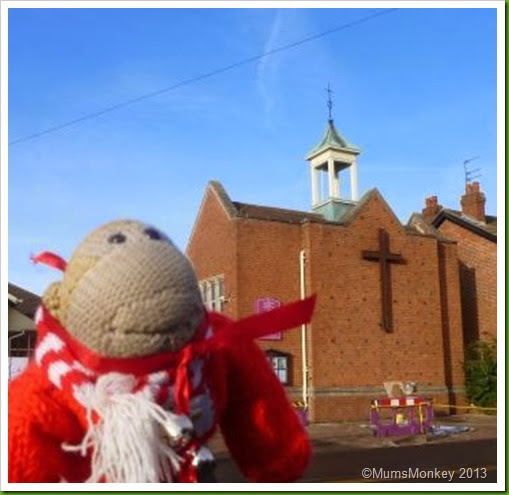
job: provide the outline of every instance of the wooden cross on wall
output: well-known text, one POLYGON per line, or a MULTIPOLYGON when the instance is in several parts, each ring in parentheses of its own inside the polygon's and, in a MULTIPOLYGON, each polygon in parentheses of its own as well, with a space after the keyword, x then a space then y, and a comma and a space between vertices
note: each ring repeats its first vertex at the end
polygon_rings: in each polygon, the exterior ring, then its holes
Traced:
POLYGON ((367 260, 379 262, 380 270, 381 295, 382 307, 382 325, 386 332, 393 332, 392 311, 392 291, 391 278, 390 263, 406 264, 406 261, 401 254, 391 253, 389 245, 389 234, 382 227, 379 231, 379 251, 362 250, 362 257, 367 260))

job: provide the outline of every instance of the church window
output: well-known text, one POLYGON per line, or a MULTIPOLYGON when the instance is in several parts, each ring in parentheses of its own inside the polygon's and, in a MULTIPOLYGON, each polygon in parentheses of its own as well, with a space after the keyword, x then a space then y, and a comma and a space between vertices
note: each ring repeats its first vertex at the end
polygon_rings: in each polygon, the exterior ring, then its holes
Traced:
POLYGON ((220 312, 224 311, 225 302, 224 291, 224 276, 217 276, 206 279, 199 282, 199 286, 204 304, 208 310, 220 312))
POLYGON ((212 303, 212 309, 216 310, 215 309, 216 299, 216 281, 215 279, 211 279, 209 285, 210 283, 210 300, 212 303))
POLYGON ((290 385, 289 375, 290 359, 291 356, 289 354, 274 350, 267 350, 266 353, 268 359, 276 375, 280 381, 284 385, 290 385))

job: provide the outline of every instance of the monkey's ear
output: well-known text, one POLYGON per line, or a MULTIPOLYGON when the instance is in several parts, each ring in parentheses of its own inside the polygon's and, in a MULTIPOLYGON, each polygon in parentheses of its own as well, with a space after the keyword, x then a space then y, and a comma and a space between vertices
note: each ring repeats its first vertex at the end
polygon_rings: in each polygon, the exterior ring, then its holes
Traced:
POLYGON ((60 290, 61 288, 61 282, 52 282, 48 287, 44 293, 42 297, 43 304, 53 317, 62 323, 62 310, 60 290))

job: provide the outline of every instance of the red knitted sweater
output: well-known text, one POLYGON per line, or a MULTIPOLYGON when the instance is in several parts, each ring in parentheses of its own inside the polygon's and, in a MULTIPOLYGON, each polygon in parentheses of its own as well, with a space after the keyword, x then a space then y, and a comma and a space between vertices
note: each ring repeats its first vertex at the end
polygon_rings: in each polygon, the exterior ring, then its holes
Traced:
MULTIPOLYGON (((242 340, 215 351, 207 362, 204 373, 214 404, 215 416, 231 454, 248 480, 254 482, 283 482, 294 481, 302 474, 308 463, 310 455, 310 447, 307 435, 286 397, 284 390, 270 367, 264 354, 251 340, 242 340)), ((62 443, 76 444, 81 442, 87 428, 87 423, 84 410, 74 399, 55 387, 35 363, 31 363, 22 375, 10 383, 8 427, 9 431, 9 482, 83 482, 90 474, 90 459, 77 453, 65 452, 61 447, 62 443)), ((228 324, 229 320, 219 315, 211 315, 215 328, 228 324)))

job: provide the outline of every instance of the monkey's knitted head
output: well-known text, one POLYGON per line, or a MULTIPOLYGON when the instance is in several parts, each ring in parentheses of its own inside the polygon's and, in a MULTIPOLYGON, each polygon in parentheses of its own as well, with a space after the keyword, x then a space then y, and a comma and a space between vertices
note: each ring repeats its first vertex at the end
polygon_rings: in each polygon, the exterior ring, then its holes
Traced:
POLYGON ((189 261, 160 230, 138 221, 130 220, 118 220, 103 225, 91 232, 76 248, 67 265, 62 281, 51 284, 43 295, 43 302, 52 315, 63 325, 72 336, 94 352, 111 357, 130 357, 145 356, 164 351, 177 351, 192 339, 204 316, 204 309, 195 273, 189 261))

